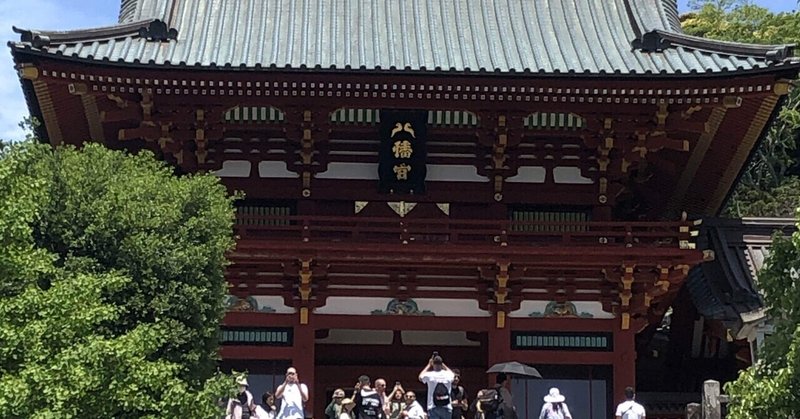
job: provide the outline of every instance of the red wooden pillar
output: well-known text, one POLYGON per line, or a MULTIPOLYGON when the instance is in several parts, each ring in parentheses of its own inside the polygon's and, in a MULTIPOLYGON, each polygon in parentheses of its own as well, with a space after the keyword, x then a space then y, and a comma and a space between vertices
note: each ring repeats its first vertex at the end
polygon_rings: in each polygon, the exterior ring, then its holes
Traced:
MULTIPOLYGON (((511 327, 510 320, 504 313, 500 316, 504 318, 500 320, 497 313, 487 320, 489 320, 488 328, 487 357, 488 363, 487 368, 497 363, 502 362, 511 361, 511 327)), ((495 384, 495 375, 487 375, 487 386, 491 386, 495 384)))
POLYGON ((614 404, 618 403, 625 400, 624 389, 629 386, 635 387, 635 363, 636 359, 635 336, 635 331, 630 328, 623 330, 618 323, 614 331, 614 349, 613 372, 613 390, 614 404))
POLYGON ((297 369, 301 381, 307 385, 309 392, 309 399, 305 407, 307 417, 314 415, 314 402, 316 386, 315 375, 315 331, 311 319, 312 315, 310 313, 305 324, 298 319, 294 326, 294 341, 292 359, 293 366, 297 369))

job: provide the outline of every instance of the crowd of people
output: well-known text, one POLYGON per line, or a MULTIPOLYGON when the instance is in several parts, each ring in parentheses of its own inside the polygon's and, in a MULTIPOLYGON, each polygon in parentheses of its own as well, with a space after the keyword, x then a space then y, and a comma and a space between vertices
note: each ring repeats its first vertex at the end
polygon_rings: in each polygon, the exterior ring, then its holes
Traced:
MULTIPOLYGON (((406 391, 398 380, 391 391, 387 393, 387 381, 381 377, 372 382, 369 376, 363 375, 358 378, 352 394, 348 397, 343 389, 336 389, 324 412, 327 419, 517 419, 516 413, 507 375, 503 373, 497 374, 495 386, 478 391, 474 400, 470 404, 458 370, 449 368, 436 351, 417 377, 427 386, 427 396, 423 408, 414 391, 406 391)), ((249 390, 246 378, 239 378, 237 395, 227 402, 226 419, 305 419, 304 405, 309 396, 307 385, 300 382, 296 369, 291 366, 286 373, 286 379, 273 393, 267 392, 262 395, 262 404, 256 404, 249 390)), ((573 419, 566 402, 566 397, 556 388, 551 388, 546 396, 538 419, 573 419)), ((615 419, 645 419, 644 407, 636 402, 633 388, 629 387, 625 389, 626 400, 618 405, 615 414, 615 419)))

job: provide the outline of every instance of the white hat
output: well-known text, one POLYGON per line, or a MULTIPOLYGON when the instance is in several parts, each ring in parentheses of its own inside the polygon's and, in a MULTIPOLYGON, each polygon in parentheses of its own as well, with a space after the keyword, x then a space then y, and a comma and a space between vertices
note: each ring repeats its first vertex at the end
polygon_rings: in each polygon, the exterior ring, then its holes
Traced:
POLYGON ((247 381, 246 377, 239 377, 237 380, 237 384, 249 387, 248 381, 247 381))
POLYGON ((561 395, 559 389, 554 387, 549 390, 549 394, 545 396, 544 397, 544 402, 549 403, 560 403, 565 401, 565 396, 561 395))

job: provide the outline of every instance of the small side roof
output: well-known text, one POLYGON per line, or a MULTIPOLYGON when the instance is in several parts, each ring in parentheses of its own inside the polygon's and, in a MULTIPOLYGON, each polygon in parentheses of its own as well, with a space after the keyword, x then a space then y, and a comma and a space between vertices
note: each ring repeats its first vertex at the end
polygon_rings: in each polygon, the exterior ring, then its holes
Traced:
POLYGON ((681 32, 676 0, 238 0, 122 0, 119 24, 105 28, 60 32, 19 29, 21 41, 9 43, 14 51, 125 65, 183 67, 202 69, 253 69, 364 71, 404 71, 501 74, 520 73, 549 75, 572 74, 601 75, 668 75, 723 74, 800 67, 800 62, 792 57, 793 45, 762 46, 721 42, 687 36, 681 32))
POLYGON ((745 218, 740 220, 722 219, 704 219, 697 242, 698 248, 714 251, 714 260, 697 265, 690 271, 686 284, 694 304, 700 314, 706 318, 744 324, 752 314, 762 311, 763 303, 757 285, 758 274, 769 254, 772 242, 772 236, 776 231, 788 235, 796 230, 795 221, 791 219, 773 218, 745 218))

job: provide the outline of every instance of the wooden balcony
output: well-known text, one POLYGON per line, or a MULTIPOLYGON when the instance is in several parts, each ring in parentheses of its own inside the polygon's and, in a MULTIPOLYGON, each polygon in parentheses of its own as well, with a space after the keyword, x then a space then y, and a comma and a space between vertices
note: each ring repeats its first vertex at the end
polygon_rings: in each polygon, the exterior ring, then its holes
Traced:
POLYGON ((242 295, 279 295, 295 299, 298 283, 291 278, 303 278, 302 272, 315 278, 316 293, 323 299, 328 296, 352 296, 355 288, 360 296, 381 297, 394 296, 401 290, 398 284, 405 284, 402 292, 425 298, 494 298, 495 281, 507 268, 513 294, 510 300, 517 304, 522 300, 550 300, 556 293, 571 301, 603 301, 609 304, 618 292, 637 293, 631 302, 641 314, 648 310, 643 293, 648 292, 648 304, 654 305, 677 289, 689 268, 703 260, 703 252, 694 248, 691 222, 530 222, 526 221, 314 216, 276 216, 240 214, 236 222, 237 247, 229 256, 232 263, 227 269, 228 279, 242 295))
POLYGON ((267 241, 274 243, 330 243, 400 245, 507 247, 519 246, 528 247, 564 246, 579 247, 691 249, 691 222, 531 222, 500 220, 479 220, 346 217, 326 216, 272 216, 239 214, 236 221, 236 232, 241 242, 267 241))

